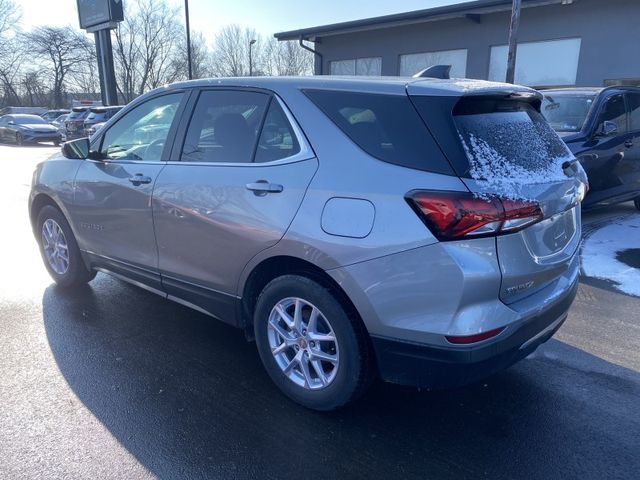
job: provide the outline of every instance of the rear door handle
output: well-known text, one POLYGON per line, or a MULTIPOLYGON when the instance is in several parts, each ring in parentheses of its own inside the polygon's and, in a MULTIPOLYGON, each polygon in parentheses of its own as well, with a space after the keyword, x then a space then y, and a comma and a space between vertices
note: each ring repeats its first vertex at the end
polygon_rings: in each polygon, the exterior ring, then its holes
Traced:
POLYGON ((148 184, 152 182, 152 181, 151 177, 145 176, 142 174, 136 174, 128 179, 134 186, 138 186, 144 184, 148 184))
POLYGON ((629 140, 626 140, 624 145, 628 148, 632 148, 634 144, 633 140, 631 139, 627 139, 629 140))
POLYGON ((283 190, 283 186, 279 184, 274 184, 269 182, 265 180, 260 180, 254 183, 250 183, 246 184, 247 190, 253 191, 255 195, 259 196, 263 196, 269 193, 281 193, 283 190))

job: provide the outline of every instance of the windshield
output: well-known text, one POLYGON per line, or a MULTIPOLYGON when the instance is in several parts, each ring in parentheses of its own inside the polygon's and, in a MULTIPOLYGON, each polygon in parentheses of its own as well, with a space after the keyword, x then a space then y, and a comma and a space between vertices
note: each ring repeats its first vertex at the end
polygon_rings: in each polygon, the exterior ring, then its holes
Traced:
POLYGON ((559 132, 577 132, 581 130, 588 114, 595 99, 595 95, 573 95, 551 94, 545 96, 542 104, 541 111, 553 129, 559 132))
POLYGON ((88 114, 88 110, 77 111, 75 110, 69 114, 68 120, 77 120, 85 118, 88 114))
POLYGON ((14 119, 15 123, 20 125, 37 124, 46 124, 47 122, 43 119, 41 117, 35 116, 30 116, 24 115, 26 116, 15 116, 14 119))

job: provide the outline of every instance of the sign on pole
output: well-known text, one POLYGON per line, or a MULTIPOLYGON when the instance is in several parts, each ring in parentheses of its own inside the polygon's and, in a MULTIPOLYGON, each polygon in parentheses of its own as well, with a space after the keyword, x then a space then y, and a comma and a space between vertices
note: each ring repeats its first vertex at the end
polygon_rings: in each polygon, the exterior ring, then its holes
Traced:
POLYGON ((100 25, 115 22, 121 22, 124 18, 123 4, 122 0, 77 0, 80 23, 81 28, 87 30, 100 25))
POLYGON ((80 27, 90 33, 94 32, 102 101, 103 105, 117 105, 118 101, 111 38, 111 30, 117 27, 118 22, 124 21, 124 10, 122 0, 77 0, 80 27))

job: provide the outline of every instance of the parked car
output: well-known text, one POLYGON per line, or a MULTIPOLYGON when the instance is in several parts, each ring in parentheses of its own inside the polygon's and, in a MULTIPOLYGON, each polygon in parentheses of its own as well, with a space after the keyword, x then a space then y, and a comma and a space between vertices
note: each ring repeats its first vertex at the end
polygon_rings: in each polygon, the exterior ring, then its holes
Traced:
POLYGON ((86 131, 87 136, 91 137, 93 135, 101 128, 106 124, 106 122, 102 122, 100 123, 96 123, 90 126, 86 131))
POLYGON ((591 207, 597 204, 611 204, 634 200, 636 208, 640 209, 640 87, 611 87, 607 88, 570 88, 545 90, 542 112, 553 127, 580 161, 587 173, 590 184, 590 189, 584 203, 585 208, 591 207))
POLYGON ((90 107, 74 107, 65 122, 65 131, 67 139, 70 140, 85 137, 84 122, 90 112, 90 107))
POLYGON ((62 115, 68 114, 71 112, 67 109, 59 109, 57 110, 50 110, 40 116, 46 121, 51 123, 62 115))
POLYGON ((43 107, 17 107, 9 106, 7 107, 0 108, 0 116, 9 115, 21 114, 34 115, 41 115, 47 112, 47 109, 43 107))
POLYGON ((513 364, 547 341, 564 321, 577 289, 581 232, 580 202, 585 193, 586 175, 569 150, 540 114, 541 94, 523 87, 465 80, 278 77, 188 82, 157 89, 135 100, 91 138, 65 143, 61 155, 37 166, 30 197, 31 222, 47 269, 55 281, 68 289, 92 280, 99 269, 243 329, 256 343, 262 362, 276 385, 289 397, 310 408, 329 411, 356 399, 376 374, 390 382, 434 388, 470 383, 513 364))
POLYGON ((65 123, 69 115, 70 114, 62 114, 54 120, 50 122, 52 124, 51 125, 55 126, 60 133, 61 135, 61 139, 62 141, 66 141, 66 130, 65 123))
POLYGON ((86 136, 91 136, 90 130, 93 125, 101 123, 104 123, 115 115, 119 111, 124 107, 121 106, 111 106, 107 107, 95 107, 91 108, 89 113, 84 121, 84 132, 86 136))
POLYGON ((59 145, 61 141, 61 136, 56 128, 37 115, 15 114, 17 115, 7 115, 0 117, 0 141, 16 143, 18 146, 28 142, 52 142, 56 145, 59 145))

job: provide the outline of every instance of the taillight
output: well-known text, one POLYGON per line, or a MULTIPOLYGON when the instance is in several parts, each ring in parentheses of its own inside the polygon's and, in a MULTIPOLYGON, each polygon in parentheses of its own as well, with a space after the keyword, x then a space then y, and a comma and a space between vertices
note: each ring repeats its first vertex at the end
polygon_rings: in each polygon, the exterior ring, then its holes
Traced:
POLYGON ((445 337, 448 342, 459 345, 466 345, 475 343, 483 341, 492 338, 496 336, 506 329, 503 327, 473 335, 465 336, 447 336, 445 337))
POLYGON ((483 237, 516 232, 538 222, 543 219, 543 213, 538 203, 533 201, 504 199, 497 196, 487 197, 480 197, 468 192, 447 192, 413 191, 407 194, 406 200, 438 239, 442 241, 454 240, 466 237, 483 237))

